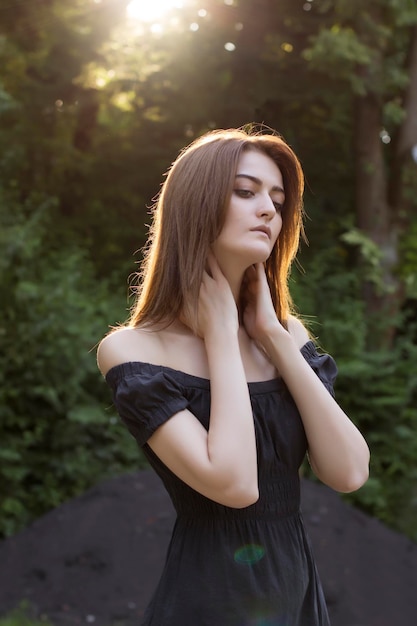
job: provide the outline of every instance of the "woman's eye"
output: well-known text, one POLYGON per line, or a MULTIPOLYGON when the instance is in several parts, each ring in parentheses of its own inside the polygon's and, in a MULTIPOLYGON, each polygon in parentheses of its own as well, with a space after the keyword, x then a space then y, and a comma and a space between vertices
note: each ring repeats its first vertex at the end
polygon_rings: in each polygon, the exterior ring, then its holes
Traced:
POLYGON ((277 201, 273 201, 274 206, 277 212, 281 212, 283 208, 283 204, 277 201))
POLYGON ((241 189, 236 189, 234 190, 236 194, 236 195, 240 196, 238 197, 247 198, 252 197, 254 195, 252 191, 251 190, 241 189))

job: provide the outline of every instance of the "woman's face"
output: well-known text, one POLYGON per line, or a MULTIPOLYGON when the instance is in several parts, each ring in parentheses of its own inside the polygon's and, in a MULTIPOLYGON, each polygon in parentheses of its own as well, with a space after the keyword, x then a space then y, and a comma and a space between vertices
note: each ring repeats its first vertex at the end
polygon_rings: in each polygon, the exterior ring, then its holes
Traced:
POLYGON ((265 262, 270 255, 279 235, 282 225, 281 209, 284 203, 285 195, 282 176, 278 167, 270 157, 259 151, 251 149, 244 152, 239 160, 237 172, 229 205, 227 210, 225 222, 219 236, 213 244, 214 253, 220 265, 240 262, 246 267, 259 262, 265 262))

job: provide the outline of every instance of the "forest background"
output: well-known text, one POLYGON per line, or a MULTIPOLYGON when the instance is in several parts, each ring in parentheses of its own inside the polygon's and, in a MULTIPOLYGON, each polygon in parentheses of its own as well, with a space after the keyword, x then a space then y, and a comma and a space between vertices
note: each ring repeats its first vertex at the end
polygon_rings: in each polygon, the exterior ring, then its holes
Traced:
POLYGON ((6 537, 103 478, 138 468, 138 450, 112 410, 110 394, 95 365, 95 346, 111 325, 124 321, 131 303, 127 279, 136 270, 151 218, 150 207, 165 172, 182 147, 204 131, 261 122, 279 131, 299 155, 307 178, 305 200, 308 246, 303 244, 290 281, 294 300, 323 349, 333 354, 338 363, 337 399, 367 437, 372 453, 371 476, 365 487, 347 499, 417 542, 417 4, 409 0, 183 0, 159 19, 143 21, 126 12, 127 0, 0 0, 0 301, 0 533, 6 537))

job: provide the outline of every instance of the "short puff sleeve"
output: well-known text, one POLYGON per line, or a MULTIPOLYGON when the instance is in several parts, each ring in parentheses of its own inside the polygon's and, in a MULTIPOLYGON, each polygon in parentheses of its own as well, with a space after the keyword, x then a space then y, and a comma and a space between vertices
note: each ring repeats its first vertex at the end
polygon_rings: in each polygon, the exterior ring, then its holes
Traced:
POLYGON ((178 412, 187 408, 188 402, 183 393, 182 387, 169 373, 158 366, 144 363, 132 362, 115 366, 106 374, 106 381, 112 390, 114 404, 121 419, 140 446, 144 445, 154 432, 171 417, 178 412))
POLYGON ((305 359, 334 398, 334 383, 336 379, 338 371, 336 364, 332 356, 328 354, 320 354, 317 350, 316 346, 313 341, 309 341, 302 347, 301 351, 305 359))

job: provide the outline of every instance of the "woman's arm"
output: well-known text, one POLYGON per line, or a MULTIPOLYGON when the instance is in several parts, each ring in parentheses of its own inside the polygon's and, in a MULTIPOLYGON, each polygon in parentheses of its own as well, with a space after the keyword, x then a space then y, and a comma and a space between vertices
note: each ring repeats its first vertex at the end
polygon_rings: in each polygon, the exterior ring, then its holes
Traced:
POLYGON ((288 332, 282 327, 275 315, 263 266, 260 264, 250 272, 249 297, 244 319, 248 332, 260 343, 283 378, 296 404, 302 418, 308 442, 309 459, 313 470, 320 480, 339 492, 351 492, 362 486, 367 480, 369 473, 369 449, 362 435, 333 398, 301 354, 300 347, 310 339, 302 323, 293 318, 288 332))
POLYGON ((254 503, 258 498, 256 444, 253 418, 248 389, 242 364, 236 331, 219 325, 218 332, 211 333, 205 340, 209 364, 211 395, 210 424, 208 432, 189 411, 182 411, 160 426, 148 442, 153 451, 176 475, 193 488, 212 500, 231 507, 240 508, 254 503))
MULTIPOLYGON (((238 342, 238 319, 236 305, 228 283, 214 259, 210 263, 211 276, 206 272, 200 290, 199 313, 199 332, 204 341, 208 360, 211 390, 210 424, 208 432, 189 410, 180 411, 158 428, 148 441, 149 446, 168 468, 191 487, 210 499, 230 507, 241 508, 254 503, 258 498, 257 462, 255 432, 250 398, 238 342)), ((109 336, 101 343, 98 354, 99 367, 104 374, 114 365, 130 359, 123 358, 131 348, 131 336, 122 331, 109 336)), ((147 333, 142 354, 135 349, 136 359, 163 363, 163 349, 158 346, 157 333, 147 333)))

